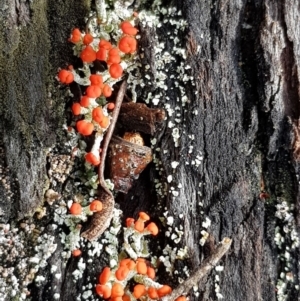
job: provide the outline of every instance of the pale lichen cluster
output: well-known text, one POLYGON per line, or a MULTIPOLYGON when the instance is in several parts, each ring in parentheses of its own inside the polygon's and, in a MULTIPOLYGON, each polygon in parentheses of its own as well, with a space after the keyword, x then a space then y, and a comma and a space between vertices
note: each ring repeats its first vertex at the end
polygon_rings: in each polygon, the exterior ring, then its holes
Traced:
POLYGON ((27 287, 35 279, 37 284, 45 280, 42 276, 38 275, 39 268, 43 268, 48 264, 47 261, 56 249, 55 237, 49 234, 40 234, 33 222, 25 221, 18 225, 2 224, 0 226, 0 300, 24 300, 30 297, 30 292, 27 287))
POLYGON ((296 227, 296 222, 294 216, 294 204, 289 204, 284 200, 280 200, 281 202, 277 203, 275 216, 276 216, 280 225, 276 226, 275 231, 275 242, 278 248, 279 252, 279 259, 281 263, 284 268, 280 271, 279 278, 276 285, 277 297, 279 301, 284 301, 289 300, 289 286, 295 286, 296 289, 299 290, 299 285, 294 284, 295 280, 294 277, 298 277, 293 273, 294 268, 293 266, 294 264, 291 253, 296 251, 299 247, 299 238, 296 227))

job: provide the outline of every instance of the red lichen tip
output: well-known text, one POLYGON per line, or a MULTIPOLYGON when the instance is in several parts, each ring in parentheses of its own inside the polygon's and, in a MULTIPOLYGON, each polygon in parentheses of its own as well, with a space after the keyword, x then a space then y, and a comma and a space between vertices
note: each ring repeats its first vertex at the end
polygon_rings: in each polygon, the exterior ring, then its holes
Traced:
POLYGON ((136 264, 132 259, 128 258, 121 260, 120 264, 120 268, 121 266, 125 266, 130 270, 134 270, 134 269, 136 265, 136 264))
POLYGON ((133 225, 135 221, 133 218, 126 218, 126 227, 129 227, 133 225))
POLYGON ((81 41, 81 33, 79 29, 77 28, 75 28, 72 32, 69 41, 75 44, 81 41))
POLYGON ((111 87, 107 84, 104 84, 102 90, 102 92, 103 96, 108 97, 110 97, 112 95, 112 91, 111 87))
POLYGON ((91 85, 87 87, 86 91, 86 95, 90 98, 96 98, 100 96, 101 96, 101 87, 98 85, 91 85))
POLYGON ((110 121, 109 117, 104 115, 103 118, 99 124, 103 129, 105 129, 109 126, 110 122, 110 121))
POLYGON ((109 286, 105 285, 98 284, 97 286, 96 284, 96 292, 97 294, 105 299, 107 299, 111 297, 111 288, 109 286))
POLYGON ((117 279, 117 280, 121 281, 125 279, 127 276, 129 272, 129 268, 126 266, 120 266, 116 271, 115 275, 117 279))
POLYGON ((136 265, 136 269, 139 274, 146 275, 147 273, 147 266, 145 262, 141 261, 137 261, 136 265))
POLYGON ((101 39, 99 43, 99 48, 104 48, 102 49, 110 50, 112 48, 112 44, 108 41, 103 39, 101 39))
POLYGON ((171 287, 167 285, 163 285, 162 287, 157 290, 157 293, 159 297, 162 297, 167 295, 171 293, 172 292, 172 288, 171 287))
POLYGON ((155 272, 154 268, 148 266, 147 269, 147 275, 150 279, 154 279, 155 277, 155 272))
POLYGON ((129 21, 123 21, 120 26, 122 31, 123 31, 124 34, 132 35, 136 35, 138 31, 129 21))
POLYGON ((157 225, 153 222, 152 222, 148 224, 146 228, 146 230, 150 232, 151 234, 155 236, 157 235, 159 231, 157 225))
POLYGON ((72 111, 75 116, 80 115, 81 113, 81 105, 78 103, 74 103, 72 106, 72 111))
POLYGON ((107 64, 110 65, 114 63, 117 64, 119 64, 121 61, 120 53, 118 48, 111 48, 113 49, 109 50, 108 55, 107 64))
POLYGON ((70 210, 69 208, 71 214, 74 215, 80 215, 82 211, 82 206, 78 203, 73 203, 70 208, 70 210))
POLYGON ((150 216, 144 212, 139 212, 139 218, 143 220, 143 221, 147 221, 150 220, 150 216))
POLYGON ((134 224, 134 226, 135 230, 139 232, 143 232, 144 230, 144 222, 140 220, 137 220, 134 224))
POLYGON ((94 108, 92 112, 92 116, 93 120, 97 122, 98 123, 100 123, 104 117, 103 111, 101 107, 97 107, 95 108, 94 108))
POLYGON ((63 69, 59 71, 58 76, 59 81, 64 84, 69 84, 73 82, 74 80, 74 76, 72 72, 68 70, 63 69))
POLYGON ((81 58, 83 62, 87 63, 91 63, 96 60, 96 51, 89 45, 87 45, 82 51, 80 55, 80 59, 81 58))
POLYGON ((108 60, 107 59, 108 54, 108 50, 107 50, 103 48, 99 48, 99 49, 96 54, 96 56, 97 60, 104 61, 108 60))
POLYGON ((83 39, 83 43, 86 45, 88 45, 93 42, 93 36, 91 34, 87 33, 87 35, 86 33, 83 39))
POLYGON ((112 286, 111 292, 111 296, 112 298, 117 297, 122 297, 124 294, 124 290, 123 286, 119 283, 114 283, 112 286))
POLYGON ((90 205, 90 207, 89 205, 91 211, 96 212, 98 212, 102 210, 103 209, 103 205, 101 201, 97 200, 93 200, 90 205))
POLYGON ((109 68, 109 72, 112 78, 116 78, 114 79, 121 77, 123 73, 123 69, 121 65, 116 63, 112 63, 114 64, 111 64, 109 68))
POLYGON ((85 160, 90 163, 90 164, 94 166, 98 166, 100 163, 100 156, 97 156, 91 152, 87 153, 85 156, 85 160))
POLYGON ((151 299, 158 299, 159 297, 157 291, 157 289, 153 287, 149 287, 147 291, 148 295, 151 299))
POLYGON ((103 86, 103 77, 99 74, 91 74, 89 80, 90 78, 91 85, 96 85, 100 87, 101 89, 103 86))
POLYGON ((119 41, 119 48, 122 52, 127 53, 134 53, 136 51, 137 47, 137 43, 136 39, 130 36, 123 36, 119 41))
POLYGON ((80 101, 80 105, 83 107, 88 107, 90 103, 90 100, 88 96, 82 96, 80 101))
POLYGON ((133 292, 133 296, 137 299, 138 299, 146 294, 146 289, 145 285, 141 284, 138 284, 134 286, 133 292))
POLYGON ((107 109, 110 110, 114 110, 115 106, 115 104, 113 103, 108 103, 107 105, 107 109))
POLYGON ((76 249, 72 251, 72 255, 73 257, 77 257, 81 255, 82 253, 80 249, 76 249))
POLYGON ((77 131, 81 134, 85 136, 87 136, 91 134, 92 134, 92 133, 94 129, 94 125, 90 122, 88 122, 84 120, 81 120, 76 123, 77 131))
POLYGON ((99 277, 99 283, 103 285, 107 283, 108 282, 111 275, 111 271, 109 267, 105 267, 99 277))

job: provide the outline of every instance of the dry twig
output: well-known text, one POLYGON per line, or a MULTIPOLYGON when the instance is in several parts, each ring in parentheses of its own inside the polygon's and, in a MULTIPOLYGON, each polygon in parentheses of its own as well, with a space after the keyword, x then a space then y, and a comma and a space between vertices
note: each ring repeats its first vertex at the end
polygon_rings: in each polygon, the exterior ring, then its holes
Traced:
POLYGON ((104 178, 104 172, 105 162, 108 146, 110 142, 114 130, 121 106, 125 93, 127 84, 124 80, 118 92, 112 117, 111 123, 105 136, 102 148, 100 163, 98 171, 99 183, 99 198, 103 203, 103 208, 101 212, 94 213, 90 224, 89 228, 80 235, 89 240, 95 240, 106 230, 110 223, 113 213, 114 205, 115 203, 113 195, 106 185, 104 178))
POLYGON ((198 286, 199 282, 213 269, 224 255, 229 249, 231 245, 232 241, 230 238, 226 237, 219 243, 214 251, 209 257, 205 259, 193 275, 186 280, 175 289, 173 290, 171 294, 161 298, 161 301, 173 301, 180 296, 187 294, 191 290, 193 286, 198 286))

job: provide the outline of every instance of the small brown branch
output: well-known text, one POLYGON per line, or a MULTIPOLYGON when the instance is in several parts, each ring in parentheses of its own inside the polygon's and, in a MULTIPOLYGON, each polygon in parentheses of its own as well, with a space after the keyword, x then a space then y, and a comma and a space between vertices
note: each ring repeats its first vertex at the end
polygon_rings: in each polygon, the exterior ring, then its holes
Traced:
POLYGON ((111 123, 106 134, 103 144, 102 148, 101 157, 98 173, 99 180, 101 187, 105 186, 106 187, 104 179, 104 173, 105 163, 108 147, 113 134, 114 129, 117 121, 122 103, 125 93, 127 85, 126 81, 123 81, 123 82, 120 87, 116 98, 114 111, 113 111, 111 123))
POLYGON ((219 244, 214 251, 209 257, 205 259, 193 275, 192 275, 175 289, 173 290, 171 294, 164 297, 159 300, 163 301, 173 301, 180 296, 187 294, 191 290, 193 286, 198 286, 199 282, 213 269, 224 255, 229 249, 232 243, 232 239, 225 237, 219 244))
POLYGON ((116 123, 127 86, 125 80, 121 85, 116 98, 114 111, 113 112, 111 122, 104 139, 101 156, 100 163, 98 171, 99 183, 99 198, 103 203, 103 208, 101 212, 94 213, 90 224, 88 229, 81 234, 81 236, 89 240, 95 240, 106 230, 110 223, 111 219, 113 216, 114 203, 115 204, 113 195, 106 185, 104 178, 104 174, 105 162, 108 146, 110 142, 116 123))

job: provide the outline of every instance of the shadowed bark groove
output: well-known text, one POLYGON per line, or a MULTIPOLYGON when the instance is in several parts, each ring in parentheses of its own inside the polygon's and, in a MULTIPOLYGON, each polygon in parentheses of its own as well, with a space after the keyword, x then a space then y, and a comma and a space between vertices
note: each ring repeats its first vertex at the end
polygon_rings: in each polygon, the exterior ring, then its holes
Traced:
MULTIPOLYGON (((226 237, 232 238, 231 248, 220 262, 224 269, 221 274, 214 270, 200 283, 199 294, 190 293, 190 300, 217 300, 216 284, 225 300, 272 301, 278 300, 276 286, 283 272, 286 287, 286 301, 299 300, 299 247, 291 249, 292 239, 285 231, 286 221, 278 218, 277 206, 284 203, 294 207, 291 212, 296 221, 296 235, 299 239, 300 225, 299 167, 300 139, 300 89, 299 85, 300 65, 300 3, 296 0, 210 1, 186 0, 173 2, 188 22, 186 33, 177 37, 186 44, 187 60, 196 85, 186 84, 188 102, 183 106, 176 100, 181 97, 171 77, 180 61, 173 62, 172 68, 165 71, 168 75, 166 98, 160 101, 159 106, 169 103, 173 109, 177 106, 181 121, 177 126, 180 133, 180 146, 175 148, 171 130, 167 125, 170 115, 154 134, 160 150, 155 152, 161 161, 159 173, 151 163, 135 183, 127 195, 118 194, 116 201, 126 216, 136 216, 140 210, 151 212, 155 220, 162 215, 165 207, 174 218, 174 226, 184 225, 183 239, 178 246, 161 232, 154 253, 169 244, 171 248, 188 246, 190 258, 176 265, 180 277, 184 277, 183 268, 188 265, 191 272, 212 252, 214 245, 226 237), (167 189, 167 196, 161 201, 154 190, 157 178, 167 189), (207 230, 211 239, 202 247, 199 242, 202 230, 207 230), (275 241, 276 233, 285 237, 280 250, 275 241), (209 229, 202 227, 207 217, 212 221, 209 229), (204 159, 197 165, 192 163, 197 155, 204 159), (180 163, 175 171, 171 165, 173 161, 180 163), (171 184, 166 181, 170 174, 174 178, 171 184), (293 276, 293 281, 287 281, 287 273, 293 276), (179 192, 179 196, 174 196, 171 187, 179 192), (290 254, 288 262, 285 251, 290 254), (221 277, 216 283, 216 275, 221 277)), ((59 89, 54 79, 58 67, 63 67, 72 62, 72 49, 65 41, 73 27, 84 28, 84 17, 88 15, 90 1, 11 1, 0 2, 0 68, 2 76, 0 80, 1 105, 0 118, 1 139, 0 144, 1 183, 0 217, 1 223, 16 221, 33 212, 43 201, 43 195, 47 185, 47 155, 49 148, 62 149, 63 139, 62 126, 65 122, 65 110, 69 97, 64 104, 65 90, 59 89), (16 9, 15 4, 21 2, 22 10, 16 9)), ((92 262, 88 262, 83 277, 74 285, 72 274, 77 267, 77 261, 72 257, 64 267, 60 254, 63 250, 57 230, 47 226, 52 222, 46 218, 44 232, 56 236, 57 249, 42 272, 46 280, 39 286, 32 284, 30 288, 32 301, 51 301, 55 293, 60 293, 60 301, 75 300, 90 283, 94 285, 100 271, 107 264, 104 253, 92 262), (57 265, 61 278, 54 278, 50 265, 57 265)), ((142 63, 151 67, 147 71, 151 79, 155 78, 154 50, 151 46, 163 41, 173 51, 168 33, 169 25, 162 23, 161 28, 139 28, 143 36, 139 44, 146 49, 142 63)), ((138 91, 139 101, 157 88, 151 80, 151 85, 138 91)), ((161 278, 174 286, 178 285, 178 277, 165 275, 160 268, 161 278)), ((83 258, 87 258, 87 248, 83 253, 83 258)), ((149 145, 150 135, 145 140, 149 145)), ((63 190, 68 184, 59 186, 63 190)))

